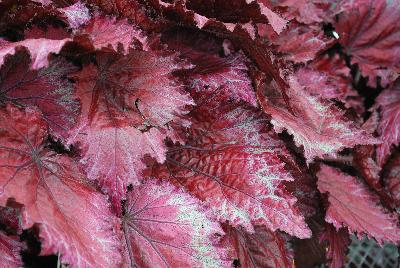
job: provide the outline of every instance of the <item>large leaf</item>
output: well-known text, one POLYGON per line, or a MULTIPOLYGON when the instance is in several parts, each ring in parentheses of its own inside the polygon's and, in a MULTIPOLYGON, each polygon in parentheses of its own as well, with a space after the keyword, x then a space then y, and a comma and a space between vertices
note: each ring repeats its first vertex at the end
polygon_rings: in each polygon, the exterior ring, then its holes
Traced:
POLYGON ((14 237, 8 236, 0 230, 0 267, 5 268, 9 268, 22 267, 22 261, 21 256, 20 254, 24 247, 24 245, 19 241, 18 237, 14 237))
POLYGON ((66 76, 77 70, 72 65, 61 59, 56 59, 51 61, 49 67, 38 70, 29 70, 30 58, 26 53, 18 53, 17 55, 8 57, 4 65, 0 70, 0 101, 3 103, 12 103, 19 106, 36 106, 42 113, 42 117, 49 125, 53 134, 57 137, 61 137, 66 138, 68 130, 72 128, 76 122, 79 110, 79 103, 73 96, 73 87, 72 83, 68 81, 66 76))
POLYGON ((169 179, 173 182, 185 187, 193 194, 206 202, 209 206, 222 221, 228 220, 233 226, 243 226, 249 231, 253 230, 252 224, 264 225, 273 230, 279 229, 299 237, 306 237, 310 235, 310 231, 304 222, 304 218, 295 205, 296 199, 285 188, 282 183, 293 179, 289 172, 285 169, 285 164, 280 158, 280 152, 284 149, 281 142, 272 135, 270 136, 266 127, 266 119, 253 109, 232 105, 219 106, 217 100, 214 104, 206 97, 197 101, 203 104, 190 114, 194 125, 185 133, 190 139, 185 146, 176 146, 171 148, 166 161, 166 165, 156 170, 154 175, 169 179))
POLYGON ((396 76, 400 69, 400 25, 398 22, 400 18, 400 0, 368 0, 366 1, 354 1, 352 5, 339 15, 339 20, 334 26, 339 35, 339 41, 344 47, 345 51, 351 58, 351 63, 358 64, 364 76, 369 76, 369 83, 374 87, 377 75, 381 77, 384 85, 393 80, 396 76))
POLYGON ((192 100, 170 77, 171 73, 179 67, 172 57, 163 57, 149 52, 137 51, 132 51, 128 56, 122 57, 106 54, 102 54, 97 57, 99 68, 92 65, 85 66, 83 70, 76 75, 77 85, 77 96, 82 104, 82 112, 76 129, 72 131, 73 135, 69 142, 80 142, 86 171, 90 180, 98 180, 103 190, 111 196, 114 205, 119 211, 121 199, 125 196, 127 184, 137 184, 141 176, 141 172, 145 166, 141 161, 145 155, 150 155, 160 162, 165 160, 165 148, 163 141, 169 133, 167 124, 185 113, 185 106, 193 104, 192 100))
POLYGON ((282 95, 275 82, 265 83, 261 82, 258 86, 257 93, 262 107, 266 113, 271 115, 275 131, 279 133, 285 130, 292 135, 297 146, 303 146, 305 157, 308 163, 313 161, 316 157, 323 158, 327 156, 335 157, 340 150, 353 147, 359 144, 373 144, 379 142, 346 117, 345 112, 340 109, 331 102, 310 94, 305 86, 301 85, 295 76, 291 75, 288 78, 290 86, 287 92, 290 102, 290 107, 286 104, 282 95))
POLYGON ((250 234, 240 229, 231 228, 233 227, 226 225, 224 227, 226 234, 224 238, 224 243, 232 245, 234 251, 233 255, 238 261, 239 267, 246 268, 255 268, 259 267, 274 268, 288 268, 292 267, 293 259, 292 253, 285 237, 278 232, 273 232, 262 226, 255 226, 255 234, 250 234))
POLYGON ((217 222, 212 221, 202 207, 199 201, 183 191, 165 182, 161 183, 154 180, 147 180, 142 184, 129 192, 125 207, 126 213, 123 217, 123 225, 125 249, 125 267, 229 267, 225 261, 226 253, 222 248, 217 247, 218 239, 224 233, 217 222))
POLYGON ((61 40, 56 40, 41 38, 37 39, 27 39, 22 41, 16 42, 8 42, 4 40, 0 39, 0 67, 2 66, 7 55, 11 55, 16 53, 18 48, 24 47, 29 51, 32 60, 29 66, 33 70, 48 66, 49 64, 48 57, 50 53, 59 53, 62 48, 70 39, 66 38, 61 40))
POLYGON ((347 227, 352 232, 356 232, 360 238, 363 233, 375 238, 380 244, 384 241, 391 241, 395 243, 400 242, 400 231, 394 216, 388 213, 379 205, 377 196, 369 192, 368 188, 360 182, 354 177, 343 173, 339 170, 322 164, 321 168, 317 175, 318 177, 318 188, 321 193, 328 193, 329 207, 325 216, 326 221, 331 223, 338 229, 343 226, 347 227))
POLYGON ((120 262, 119 243, 113 230, 117 225, 118 221, 111 213, 105 197, 84 181, 84 175, 73 160, 50 151, 45 148, 43 142, 47 133, 45 124, 40 118, 38 113, 30 109, 23 111, 8 105, 7 110, 0 113, 0 126, 1 130, 0 141, 0 184, 2 191, 0 195, 0 205, 4 206, 10 198, 24 206, 22 213, 22 228, 27 229, 38 223, 40 234, 43 255, 60 253, 62 262, 71 264, 72 267, 110 267, 115 266, 120 262))

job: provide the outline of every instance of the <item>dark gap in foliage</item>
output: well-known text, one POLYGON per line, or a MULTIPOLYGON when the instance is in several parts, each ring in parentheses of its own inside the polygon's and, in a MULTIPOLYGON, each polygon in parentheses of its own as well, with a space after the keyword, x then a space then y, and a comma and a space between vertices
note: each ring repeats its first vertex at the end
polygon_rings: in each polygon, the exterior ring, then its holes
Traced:
POLYGON ((41 248, 41 244, 38 238, 39 230, 37 225, 34 225, 33 227, 27 230, 24 230, 20 237, 21 241, 25 241, 28 246, 26 250, 22 252, 22 259, 24 263, 24 268, 48 268, 57 267, 58 257, 55 255, 39 256, 41 248))

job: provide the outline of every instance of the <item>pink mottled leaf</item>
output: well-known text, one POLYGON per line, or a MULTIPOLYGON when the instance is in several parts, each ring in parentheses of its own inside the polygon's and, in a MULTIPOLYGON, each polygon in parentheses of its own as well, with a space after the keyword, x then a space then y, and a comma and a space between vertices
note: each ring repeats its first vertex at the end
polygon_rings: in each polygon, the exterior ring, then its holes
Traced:
POLYGON ((77 32, 77 36, 74 40, 80 41, 85 44, 84 39, 88 38, 91 46, 98 50, 105 48, 110 48, 115 51, 118 51, 118 45, 121 45, 125 55, 129 52, 130 47, 134 41, 139 43, 140 48, 145 48, 147 51, 147 41, 144 35, 136 26, 129 24, 127 20, 117 20, 113 18, 96 15, 90 20, 88 24, 77 32))
POLYGON ((345 61, 338 54, 331 57, 326 55, 317 59, 310 64, 308 68, 301 68, 297 73, 297 78, 300 84, 307 87, 307 91, 314 95, 318 95, 326 99, 338 100, 344 104, 346 108, 352 108, 361 115, 364 111, 363 100, 354 88, 353 90, 351 75, 350 74, 350 70, 346 65, 345 61))
POLYGON ((391 153, 393 147, 399 145, 400 141, 400 80, 397 80, 390 88, 385 90, 377 97, 375 107, 380 109, 380 117, 379 124, 377 130, 379 135, 382 140, 382 144, 378 145, 377 150, 377 163, 381 166, 386 162, 391 153))
POLYGON ((52 53, 59 53, 62 47, 71 39, 67 38, 60 40, 56 40, 41 38, 37 39, 27 39, 22 41, 16 42, 8 42, 4 40, 0 41, 0 66, 2 66, 4 62, 7 55, 12 55, 17 52, 17 48, 24 47, 28 50, 31 56, 32 61, 29 67, 34 70, 39 69, 43 67, 47 67, 49 64, 48 56, 52 53))
POLYGON ((318 174, 318 188, 320 192, 328 194, 329 206, 326 213, 326 221, 333 224, 338 229, 341 227, 347 227, 352 232, 356 232, 360 238, 364 233, 371 237, 373 237, 381 244, 385 241, 389 241, 396 243, 400 241, 400 231, 395 216, 386 212, 383 207, 378 204, 379 200, 377 196, 371 193, 365 185, 364 185, 355 177, 345 174, 339 170, 323 164, 318 174))
POLYGON ((0 232, 0 267, 5 268, 9 268, 22 267, 22 261, 21 256, 20 254, 24 247, 24 245, 19 241, 18 237, 7 236, 6 234, 1 231, 0 232))
POLYGON ((118 221, 111 213, 105 197, 84 181, 84 175, 73 160, 50 151, 44 147, 43 141, 47 134, 46 125, 37 112, 31 109, 20 110, 13 106, 8 106, 6 111, 0 111, 0 126, 1 130, 0 141, 0 185, 2 190, 0 196, 0 205, 5 205, 10 198, 23 205, 22 216, 22 228, 27 229, 38 223, 40 231, 39 235, 42 243, 41 255, 60 253, 62 262, 68 263, 73 267, 110 267, 118 265, 120 258, 118 240, 113 230, 117 225, 118 221))
POLYGON ((278 232, 273 232, 262 226, 255 226, 255 234, 250 234, 241 229, 236 229, 230 226, 226 225, 224 227, 226 234, 223 239, 225 244, 232 245, 234 258, 238 260, 239 267, 246 268, 255 268, 259 267, 274 268, 288 268, 292 267, 293 259, 292 253, 288 245, 286 238, 278 232))
POLYGON ((365 1, 356 1, 342 13, 339 15, 339 19, 335 26, 336 31, 339 35, 339 41, 344 47, 346 52, 351 58, 351 63, 358 64, 363 75, 369 77, 369 83, 372 87, 376 85, 376 77, 380 76, 384 85, 389 84, 400 70, 400 25, 398 22, 400 18, 400 0, 383 0, 379 1, 371 0, 365 1))
POLYGON ((124 252, 124 267, 228 267, 225 250, 218 246, 218 237, 224 234, 218 223, 211 220, 208 214, 202 207, 200 202, 182 190, 165 182, 161 183, 154 180, 147 180, 141 185, 136 187, 128 193, 123 219, 124 243, 125 247, 124 252))
POLYGON ((78 116, 79 108, 79 103, 73 96, 73 85, 68 81, 66 76, 77 70, 76 68, 61 58, 50 60, 49 67, 36 70, 29 70, 30 61, 28 53, 19 53, 14 56, 10 56, 0 70, 0 103, 12 103, 19 106, 36 106, 42 113, 42 117, 49 125, 51 129, 51 133, 58 138, 66 138, 68 132, 74 125, 78 116))
POLYGON ((268 84, 260 83, 257 94, 262 107, 266 113, 271 115, 275 131, 279 133, 285 130, 292 135, 297 146, 303 146, 305 157, 308 163, 312 162, 315 158, 323 158, 327 156, 336 156, 337 152, 346 148, 351 148, 359 144, 374 144, 379 142, 346 117, 344 111, 341 110, 331 102, 309 94, 304 87, 299 82, 295 76, 289 75, 288 80, 290 87, 287 92, 290 101, 291 107, 286 104, 282 95, 274 81, 268 84))
POLYGON ((159 162, 164 162, 166 149, 163 141, 171 131, 167 132, 169 123, 174 120, 179 123, 179 116, 186 114, 185 106, 193 104, 191 99, 171 77, 171 72, 179 68, 172 57, 163 57, 149 52, 137 51, 133 51, 125 57, 106 54, 99 54, 97 58, 99 68, 92 65, 86 66, 75 78, 77 82, 77 96, 82 104, 82 112, 77 126, 71 133, 70 143, 77 142, 81 143, 84 167, 90 179, 98 181, 105 192, 111 196, 113 205, 119 212, 121 199, 125 197, 126 187, 130 184, 137 184, 144 166, 141 159, 146 155, 153 157, 159 162))
POLYGON ((74 4, 70 6, 62 8, 57 9, 65 15, 69 24, 70 28, 75 30, 76 29, 88 22, 90 19, 89 9, 81 2, 79 1, 74 4))

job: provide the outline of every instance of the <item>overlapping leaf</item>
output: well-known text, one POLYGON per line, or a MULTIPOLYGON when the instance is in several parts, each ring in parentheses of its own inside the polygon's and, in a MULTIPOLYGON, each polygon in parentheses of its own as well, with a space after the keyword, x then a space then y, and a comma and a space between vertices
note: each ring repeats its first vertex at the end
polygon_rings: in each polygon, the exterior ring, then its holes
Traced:
POLYGON ((247 71, 246 63, 247 59, 240 53, 230 55, 226 57, 221 57, 217 54, 223 49, 221 43, 209 35, 193 32, 186 32, 181 31, 165 34, 163 39, 167 44, 169 48, 180 53, 181 56, 188 60, 194 67, 183 72, 180 75, 187 84, 189 89, 198 92, 204 91, 210 94, 217 91, 223 91, 228 98, 237 102, 241 100, 245 101, 255 106, 257 101, 247 71))
POLYGON ((4 268, 10 268, 21 267, 22 265, 22 260, 20 254, 24 247, 22 243, 19 241, 18 237, 14 237, 8 236, 0 230, 0 266, 4 268))
POLYGON ((66 138, 68 130, 73 127, 78 116, 79 110, 79 103, 73 96, 73 85, 68 81, 66 76, 77 70, 76 68, 62 59, 55 59, 51 61, 49 67, 38 70, 29 70, 30 59, 26 53, 19 53, 16 55, 8 58, 3 66, 0 70, 0 100, 3 104, 8 103, 12 103, 19 106, 36 106, 42 113, 43 119, 48 123, 51 129, 51 133, 57 137, 66 138))
POLYGON ((389 162, 387 167, 386 168, 386 173, 383 177, 385 184, 386 188, 389 192, 394 201, 397 206, 400 206, 400 158, 399 154, 396 154, 393 159, 389 162))
POLYGON ((292 135, 297 146, 303 146, 304 150, 304 154, 308 162, 312 162, 317 157, 322 158, 326 156, 336 156, 337 152, 345 148, 350 148, 360 144, 374 144, 379 142, 344 116, 344 112, 337 107, 331 102, 322 99, 307 92, 305 87, 300 85, 299 82, 295 76, 288 76, 290 87, 287 93, 290 100, 290 107, 285 103, 282 95, 274 81, 268 84, 260 83, 257 94, 263 108, 266 113, 271 115, 275 131, 279 133, 285 130, 292 135))
POLYGON ((20 110, 12 106, 8 106, 6 111, 1 111, 0 122, 1 133, 0 138, 0 171, 2 175, 0 181, 1 190, 0 201, 3 207, 10 198, 24 206, 22 214, 22 228, 27 229, 38 223, 40 230, 40 238, 42 242, 41 254, 53 254, 60 252, 62 262, 69 263, 73 267, 110 267, 118 265, 120 260, 118 240, 113 230, 117 225, 118 221, 111 213, 105 197, 84 181, 84 176, 73 160, 50 151, 44 147, 43 141, 47 134, 46 125, 41 119, 39 114, 32 109, 20 110))
POLYGON ((125 267, 228 267, 226 251, 218 246, 218 237, 223 236, 223 231, 217 222, 212 221, 202 207, 200 202, 182 190, 165 182, 161 183, 154 180, 147 180, 142 184, 129 192, 125 208, 126 213, 123 218, 123 225, 125 249, 124 253, 125 267))
POLYGON ((293 256, 285 237, 278 232, 273 232, 262 226, 255 226, 255 234, 250 234, 240 229, 236 229, 226 225, 224 227, 226 234, 223 241, 233 247, 233 255, 237 262, 239 267, 248 268, 264 267, 275 268, 287 268, 292 267, 293 260, 293 256))
POLYGON ((318 173, 318 188, 321 193, 328 193, 329 206, 326 215, 326 221, 331 223, 338 229, 343 226, 348 227, 349 231, 357 233, 360 238, 364 233, 371 237, 374 237, 380 244, 387 240, 396 243, 400 240, 400 230, 397 222, 394 216, 388 213, 379 205, 377 196, 369 192, 368 188, 354 177, 343 173, 339 170, 325 165, 321 165, 321 169, 318 173))
POLYGON ((347 249, 350 243, 350 238, 348 233, 346 229, 342 228, 337 230, 330 224, 326 224, 325 229, 320 237, 320 242, 324 241, 328 242, 329 248, 328 246, 327 257, 330 261, 330 268, 340 268, 344 266, 346 260, 345 260, 347 249))
POLYGON ((146 155, 150 155, 160 162, 165 160, 165 148, 163 141, 167 136, 167 124, 185 113, 186 106, 193 104, 190 97, 170 78, 172 72, 180 67, 172 57, 165 57, 148 52, 140 51, 131 51, 129 55, 122 57, 105 53, 97 55, 98 67, 91 65, 85 66, 83 70, 76 75, 77 85, 77 96, 82 104, 82 110, 78 125, 72 132, 72 136, 69 142, 79 142, 82 147, 83 157, 82 161, 89 179, 98 181, 103 189, 112 197, 113 204, 119 211, 121 199, 125 196, 127 184, 137 184, 141 176, 141 172, 145 167, 141 160, 146 155))
POLYGON ((392 86, 381 93, 376 100, 375 108, 380 108, 380 119, 377 131, 380 136, 382 140, 382 144, 378 145, 377 152, 377 161, 380 166, 383 165, 390 155, 391 151, 393 147, 398 145, 400 141, 400 80, 397 80, 392 86))
POLYGON ((368 76, 370 85, 375 86, 377 76, 382 77, 382 83, 386 85, 395 79, 400 69, 400 26, 398 22, 400 18, 400 0, 383 0, 381 1, 369 0, 367 1, 354 1, 343 13, 339 15, 339 20, 334 26, 339 35, 339 41, 344 47, 346 52, 351 58, 351 62, 358 65, 363 75, 368 76))
POLYGON ((52 53, 59 53, 62 47, 71 39, 67 38, 60 40, 55 40, 42 38, 36 39, 26 39, 22 41, 16 42, 10 42, 0 39, 0 66, 2 66, 4 62, 7 55, 12 55, 16 53, 18 48, 24 47, 28 50, 31 56, 31 63, 29 67, 34 70, 39 69, 43 67, 48 67, 49 63, 48 57, 52 53))
POLYGON ((76 35, 75 40, 79 41, 84 44, 87 43, 88 46, 91 46, 98 50, 105 48, 110 48, 115 51, 118 51, 118 46, 120 43, 123 53, 127 54, 131 45, 135 42, 140 46, 139 48, 147 48, 147 43, 146 38, 142 32, 136 27, 128 23, 128 20, 116 20, 115 18, 105 17, 98 15, 90 20, 87 25, 79 30, 76 35), (85 42, 85 38, 89 39, 85 42))

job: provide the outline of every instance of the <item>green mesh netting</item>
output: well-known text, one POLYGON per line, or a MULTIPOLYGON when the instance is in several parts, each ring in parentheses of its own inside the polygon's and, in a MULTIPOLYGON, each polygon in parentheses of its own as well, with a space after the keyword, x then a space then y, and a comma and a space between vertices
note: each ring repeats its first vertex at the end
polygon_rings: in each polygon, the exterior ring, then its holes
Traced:
POLYGON ((356 237, 352 236, 351 239, 352 240, 347 257, 348 259, 345 267, 348 268, 365 268, 399 268, 399 253, 398 249, 395 245, 389 244, 385 244, 382 248, 372 239, 368 239, 358 240, 356 237))

